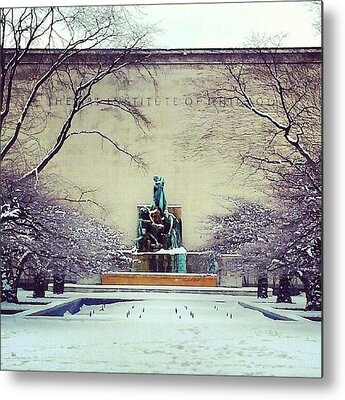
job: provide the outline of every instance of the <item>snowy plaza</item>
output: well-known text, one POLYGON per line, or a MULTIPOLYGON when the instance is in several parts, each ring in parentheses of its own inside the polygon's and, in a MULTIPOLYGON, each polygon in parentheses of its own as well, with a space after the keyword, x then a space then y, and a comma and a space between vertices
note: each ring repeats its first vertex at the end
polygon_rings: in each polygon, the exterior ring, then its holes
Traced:
POLYGON ((2 370, 62 371, 167 374, 229 375, 312 377, 321 377, 321 324, 318 320, 320 313, 302 311, 306 301, 303 295, 293 297, 293 304, 285 305, 276 304, 274 295, 264 300, 251 296, 239 296, 211 294, 160 292, 77 293, 65 292, 61 297, 48 292, 45 299, 32 299, 32 293, 19 290, 19 305, 2 303, 1 360, 2 370), (45 316, 44 311, 54 309, 80 298, 94 299, 94 305, 83 305, 77 313, 64 312, 62 316, 45 316), (103 304, 102 299, 110 301, 115 299, 120 301, 110 304, 103 304), (34 312, 42 316, 31 316, 34 312))
POLYGON ((311 1, 309 7, 294 1, 246 1, 241 5, 236 2, 193 4, 92 5, 0 7, 0 132, 1 192, 0 200, 1 348, 1 371, 54 371, 95 373, 323 378, 323 151, 323 90, 322 1, 311 1))

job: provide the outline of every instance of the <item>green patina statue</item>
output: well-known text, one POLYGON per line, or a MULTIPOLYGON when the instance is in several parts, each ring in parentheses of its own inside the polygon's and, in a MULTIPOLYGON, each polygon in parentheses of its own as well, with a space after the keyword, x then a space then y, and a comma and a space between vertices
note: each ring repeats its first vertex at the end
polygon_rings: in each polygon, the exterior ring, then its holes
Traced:
POLYGON ((167 203, 164 192, 164 177, 161 177, 157 175, 156 174, 153 178, 154 184, 153 199, 153 203, 151 207, 151 209, 156 209, 160 211, 161 215, 165 215, 164 214, 167 209, 167 203))
POLYGON ((138 251, 157 251, 161 249, 167 250, 182 247, 182 242, 181 223, 177 217, 168 211, 167 203, 164 191, 164 178, 160 176, 156 175, 153 178, 154 183, 153 194, 153 201, 150 207, 144 207, 140 208, 139 213, 138 230, 137 234, 136 247, 138 251))

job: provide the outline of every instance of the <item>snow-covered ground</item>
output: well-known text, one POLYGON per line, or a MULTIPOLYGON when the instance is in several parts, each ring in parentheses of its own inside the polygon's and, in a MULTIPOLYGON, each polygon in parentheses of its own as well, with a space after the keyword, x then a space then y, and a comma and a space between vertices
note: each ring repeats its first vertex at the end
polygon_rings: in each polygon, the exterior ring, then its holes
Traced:
MULTIPOLYGON (((48 298, 38 300, 51 303, 47 305, 13 305, 2 304, 2 309, 26 309, 27 311, 13 315, 1 315, 1 369, 6 370, 56 371, 81 371, 133 373, 276 376, 286 376, 321 377, 321 323, 311 321, 301 317, 302 311, 280 311, 275 308, 274 297, 262 302, 247 296, 164 293, 104 293, 90 294, 66 293, 59 297, 48 294, 48 298), (34 311, 79 297, 118 298, 131 300, 104 306, 83 306, 79 314, 71 315, 67 311, 63 317, 34 317, 27 315, 34 311), (270 319, 259 312, 239 305, 239 301, 279 312, 297 320, 293 321, 282 321, 270 319)), ((294 297, 294 304, 284 307, 302 309, 305 303, 303 296, 294 297)), ((20 301, 32 302, 31 293, 20 291, 20 301)))

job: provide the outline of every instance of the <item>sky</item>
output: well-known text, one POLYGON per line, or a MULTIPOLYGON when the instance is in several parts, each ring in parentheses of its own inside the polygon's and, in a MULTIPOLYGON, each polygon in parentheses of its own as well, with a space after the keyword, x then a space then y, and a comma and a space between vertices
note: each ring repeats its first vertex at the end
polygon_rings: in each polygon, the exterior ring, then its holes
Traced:
POLYGON ((320 12, 321 8, 316 6, 312 12, 311 7, 311 1, 307 2, 273 2, 234 3, 189 4, 177 5, 156 5, 143 7, 143 11, 147 14, 147 20, 152 23, 158 23, 157 27, 163 30, 157 38, 157 46, 164 48, 175 47, 179 48, 208 47, 237 47, 248 46, 253 35, 268 37, 276 35, 286 35, 281 45, 289 47, 306 47, 321 46, 320 34, 313 25, 315 18, 321 19, 320 12))
MULTIPOLYGON (((256 1, 252 2, 244 1, 219 3, 211 0, 207 3, 201 0, 196 4, 192 2, 185 4, 178 4, 175 0, 170 0, 171 4, 161 4, 170 1, 147 0, 62 0, 31 0, 29 6, 67 5, 95 5, 118 4, 134 4, 142 5, 143 17, 143 22, 156 25, 160 32, 156 37, 152 47, 159 48, 215 48, 242 47, 252 45, 250 39, 254 34, 267 37, 278 35, 285 35, 280 45, 287 47, 308 47, 321 46, 321 35, 312 24, 321 19, 321 8, 316 6, 312 7, 312 3, 320 4, 320 1, 256 1), (152 5, 143 5, 148 3, 152 5)), ((16 0, 16 7, 27 6, 27 1, 16 0)), ((2 6, 13 6, 12 2, 8 0, 2 0, 2 6)))

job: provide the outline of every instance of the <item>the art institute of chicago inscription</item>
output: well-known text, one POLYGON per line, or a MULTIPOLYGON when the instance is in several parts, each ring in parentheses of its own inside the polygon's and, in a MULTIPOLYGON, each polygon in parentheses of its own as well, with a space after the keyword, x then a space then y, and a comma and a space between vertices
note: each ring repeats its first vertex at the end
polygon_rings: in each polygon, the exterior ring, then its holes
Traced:
MULTIPOLYGON (((180 97, 162 97, 146 96, 128 97, 98 98, 91 98, 88 100, 96 105, 110 105, 116 102, 125 102, 135 107, 164 107, 185 106, 199 108, 197 107, 210 106, 214 106, 222 108, 237 107, 242 105, 237 99, 224 97, 194 97, 185 95, 180 97)), ((50 107, 54 107, 60 105, 72 105, 72 97, 67 97, 62 94, 58 97, 55 96, 47 97, 47 102, 50 107)), ((276 99, 266 97, 258 96, 252 99, 254 104, 260 106, 275 106, 277 103, 276 99)))

